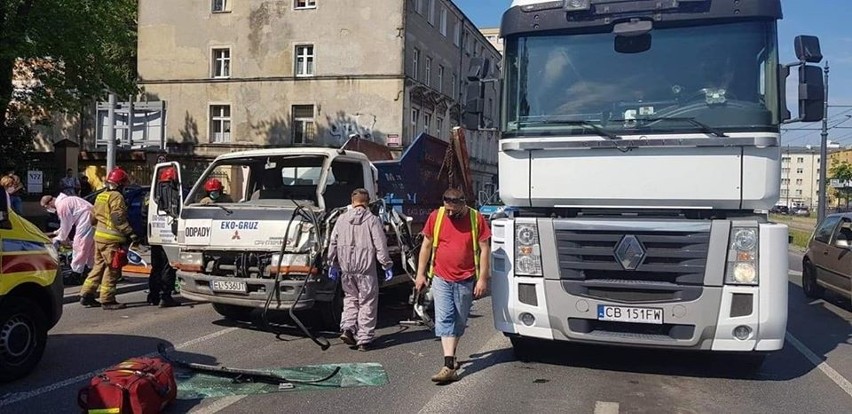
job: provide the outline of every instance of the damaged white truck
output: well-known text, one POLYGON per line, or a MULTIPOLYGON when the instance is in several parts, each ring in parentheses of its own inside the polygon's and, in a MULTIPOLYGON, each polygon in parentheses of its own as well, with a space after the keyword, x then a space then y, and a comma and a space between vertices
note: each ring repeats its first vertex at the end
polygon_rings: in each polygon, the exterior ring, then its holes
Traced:
POLYGON ((342 306, 342 294, 336 280, 328 279, 325 258, 330 234, 336 219, 349 206, 352 190, 365 187, 373 201, 370 208, 382 218, 389 236, 388 244, 395 262, 395 275, 389 282, 381 281, 381 288, 410 283, 413 263, 402 258, 413 258, 415 246, 411 231, 411 219, 392 209, 388 209, 377 194, 378 170, 363 153, 332 148, 280 148, 235 152, 219 156, 208 166, 185 198, 179 182, 157 182, 164 168, 181 168, 177 163, 157 164, 149 204, 149 232, 151 240, 164 246, 170 262, 177 270, 177 278, 181 296, 191 300, 211 302, 214 309, 225 318, 248 321, 254 309, 298 311, 312 309, 319 312, 323 329, 338 329, 342 306), (214 178, 222 184, 223 202, 203 203, 208 196, 204 184, 214 178), (176 240, 168 240, 169 234, 176 234, 176 240))

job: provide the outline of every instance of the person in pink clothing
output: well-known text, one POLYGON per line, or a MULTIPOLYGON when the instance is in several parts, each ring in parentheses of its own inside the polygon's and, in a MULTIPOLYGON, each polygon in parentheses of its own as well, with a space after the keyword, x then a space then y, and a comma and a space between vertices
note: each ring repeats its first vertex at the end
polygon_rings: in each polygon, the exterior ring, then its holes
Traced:
POLYGON ((49 212, 55 212, 60 220, 60 228, 55 232, 54 243, 63 243, 67 241, 73 227, 75 232, 73 243, 73 259, 71 265, 72 274, 77 280, 86 272, 86 268, 91 269, 94 263, 94 229, 91 222, 93 207, 90 203, 79 197, 67 195, 63 193, 55 197, 48 195, 41 198, 41 205, 49 212))

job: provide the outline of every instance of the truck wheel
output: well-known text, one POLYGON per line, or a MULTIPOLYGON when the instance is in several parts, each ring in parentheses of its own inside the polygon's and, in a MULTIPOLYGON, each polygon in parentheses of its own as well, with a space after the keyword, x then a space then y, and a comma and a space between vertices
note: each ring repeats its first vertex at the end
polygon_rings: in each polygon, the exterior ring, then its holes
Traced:
POLYGON ((251 314, 254 309, 249 307, 245 307, 225 304, 213 303, 212 306, 215 311, 227 319, 238 321, 251 321, 251 314))
POLYGON ((514 357, 522 362, 528 362, 532 360, 534 351, 534 340, 529 338, 519 337, 513 336, 509 338, 513 348, 514 357))
POLYGON ((42 310, 35 302, 25 298, 10 297, 4 299, 2 308, 0 308, 0 382, 11 381, 25 376, 31 372, 42 358, 47 340, 48 322, 42 310))
POLYGON ((804 293, 808 298, 815 299, 821 298, 824 293, 824 288, 823 288, 817 284, 815 272, 811 263, 807 262, 803 264, 802 281, 802 285, 804 293))
POLYGON ((343 295, 342 287, 338 284, 331 302, 317 303, 320 318, 321 330, 336 332, 340 331, 340 326, 343 308, 343 295))

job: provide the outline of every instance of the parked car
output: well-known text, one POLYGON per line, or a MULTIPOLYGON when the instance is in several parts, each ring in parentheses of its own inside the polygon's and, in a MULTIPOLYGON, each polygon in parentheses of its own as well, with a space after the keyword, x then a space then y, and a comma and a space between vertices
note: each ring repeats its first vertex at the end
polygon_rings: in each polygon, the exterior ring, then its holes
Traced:
POLYGON ((785 214, 783 215, 789 214, 789 210, 788 206, 780 205, 775 205, 777 206, 773 206, 770 212, 776 214, 785 214))
POLYGON ((803 260, 803 290, 808 298, 820 298, 827 289, 843 296, 852 301, 852 213, 830 214, 817 225, 803 260))
POLYGON ((793 214, 797 216, 802 216, 806 217, 810 216, 810 211, 809 207, 803 206, 799 207, 795 207, 793 210, 793 214))

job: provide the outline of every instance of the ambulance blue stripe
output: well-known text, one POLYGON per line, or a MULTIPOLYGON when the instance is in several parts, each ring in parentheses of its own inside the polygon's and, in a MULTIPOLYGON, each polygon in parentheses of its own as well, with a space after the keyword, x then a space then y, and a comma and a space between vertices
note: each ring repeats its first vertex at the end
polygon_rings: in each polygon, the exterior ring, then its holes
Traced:
POLYGON ((3 248, 3 252, 11 253, 16 252, 43 251, 45 247, 44 243, 35 242, 24 240, 4 239, 2 244, 3 248))

